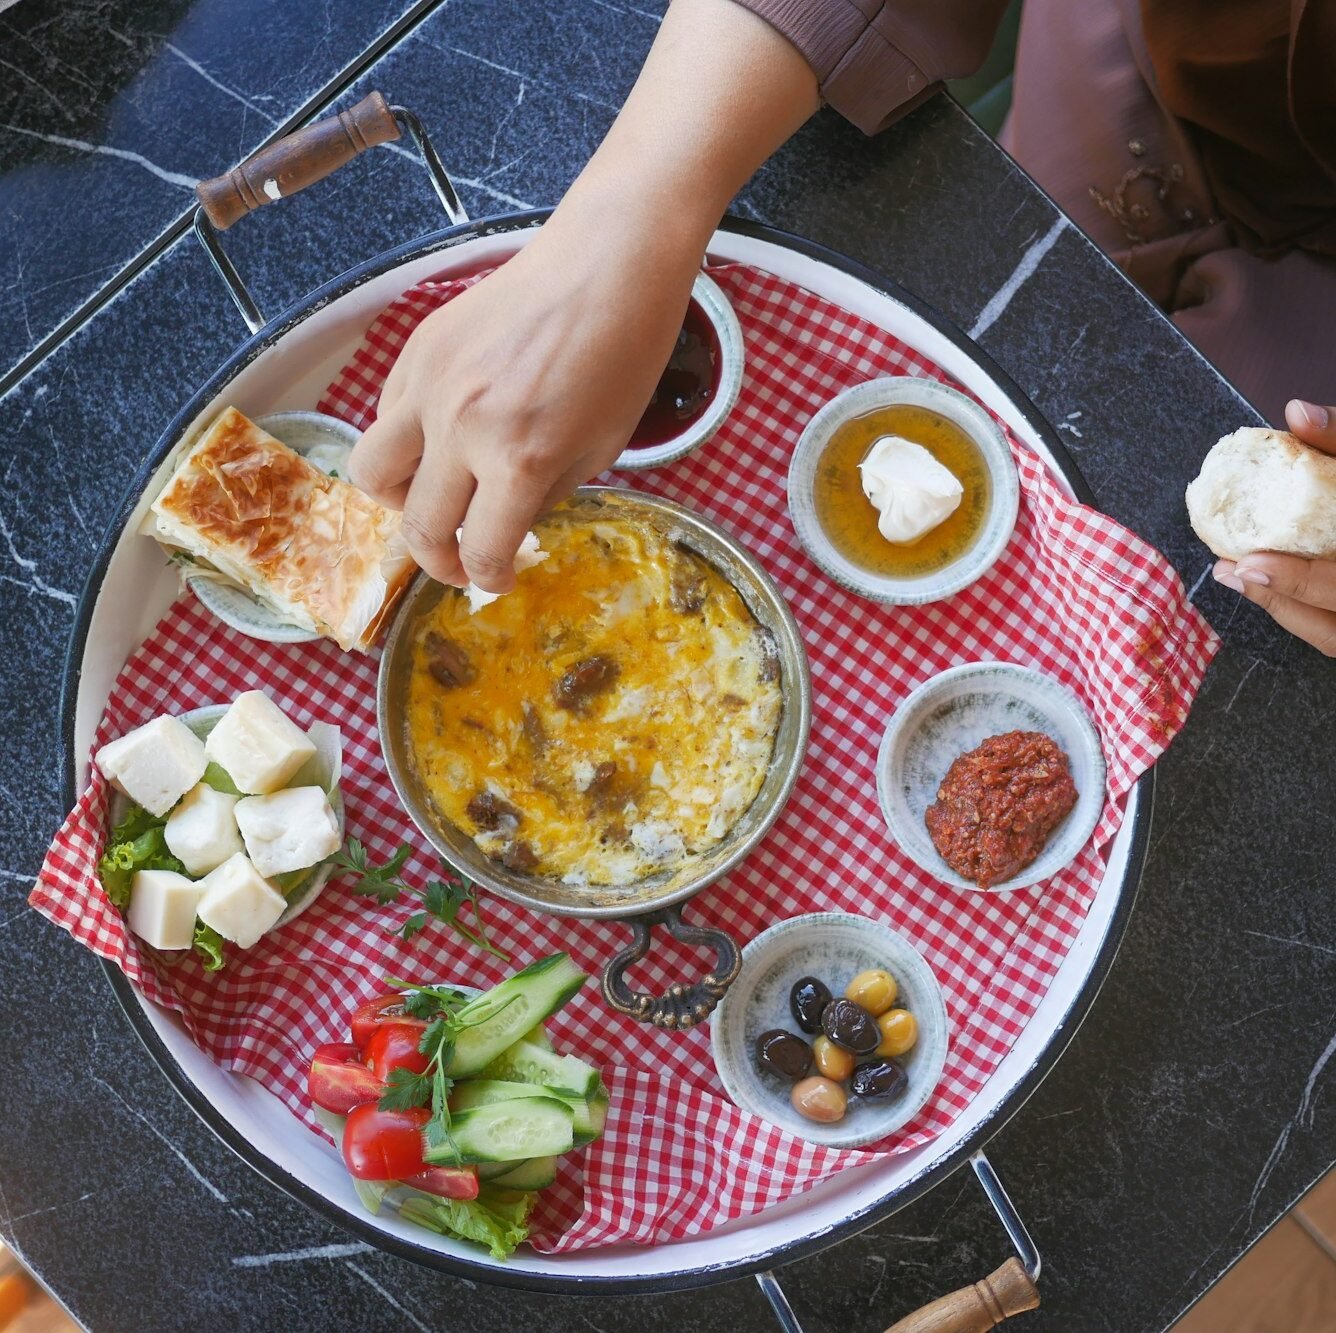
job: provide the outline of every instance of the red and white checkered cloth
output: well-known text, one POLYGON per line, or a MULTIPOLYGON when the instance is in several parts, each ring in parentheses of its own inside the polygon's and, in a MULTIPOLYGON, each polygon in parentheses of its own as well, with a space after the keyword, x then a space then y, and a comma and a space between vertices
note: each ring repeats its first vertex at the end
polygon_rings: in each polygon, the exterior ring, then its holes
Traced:
MULTIPOLYGON (((605 1137, 569 1162, 536 1213, 535 1244, 548 1252, 683 1238, 777 1203, 879 1153, 900 1153, 928 1142, 960 1114, 1022 1031, 1077 933, 1102 875, 1101 849, 1119 827, 1122 798, 1180 728, 1217 643, 1166 560, 1122 526, 1068 499, 1036 458, 1012 439, 1022 492, 1016 535, 989 575, 946 603, 918 608, 879 607, 842 591, 813 566, 795 539, 785 506, 789 454, 810 415, 837 392, 872 377, 905 373, 945 380, 939 368, 868 322, 758 269, 731 265, 713 271, 734 304, 746 338, 747 373, 739 403, 716 438, 683 461, 618 479, 684 503, 739 535, 784 589, 811 655, 815 699, 812 743, 797 789, 774 829, 743 867, 690 903, 689 915, 749 940, 774 922, 812 910, 843 910, 875 917, 907 935, 926 957, 945 991, 952 1038, 942 1083, 903 1132, 865 1152, 833 1151, 810 1145, 732 1106, 714 1075, 707 1032, 665 1033, 609 1013, 591 985, 554 1021, 556 1044, 602 1066, 613 1096, 605 1137), (875 800, 874 757, 887 718, 913 688, 950 665, 988 658, 1033 665, 1074 688, 1098 723, 1108 763, 1108 802, 1096 838, 1070 867, 1041 886, 1000 896, 955 891, 922 872, 891 843, 875 800)), ((198 1044, 223 1067, 258 1079, 310 1125, 304 1090, 305 1058, 318 1042, 343 1039, 349 1012, 393 976, 493 984, 510 970, 435 924, 410 945, 393 937, 413 905, 378 906, 332 885, 305 915, 209 976, 192 956, 164 959, 139 945, 103 896, 93 871, 103 843, 109 791, 97 774, 55 839, 31 899, 35 907, 124 972, 148 999, 180 1012, 198 1044)), ((375 658, 341 653, 329 642, 272 647, 234 634, 187 596, 178 601, 120 674, 95 737, 98 745, 160 713, 228 700, 244 689, 264 688, 303 725, 323 719, 343 728, 348 831, 384 859, 405 839, 419 849, 410 871, 420 883, 436 871, 424 841, 400 809, 382 764, 375 722, 375 658)), ((320 406, 365 428, 389 367, 417 322, 469 282, 424 282, 391 305, 370 327, 364 344, 320 406)), ((626 938, 624 926, 557 919, 486 899, 492 935, 520 963, 564 949, 593 975, 626 938)), ((664 936, 638 971, 639 984, 655 990, 700 971, 706 961, 664 936)))

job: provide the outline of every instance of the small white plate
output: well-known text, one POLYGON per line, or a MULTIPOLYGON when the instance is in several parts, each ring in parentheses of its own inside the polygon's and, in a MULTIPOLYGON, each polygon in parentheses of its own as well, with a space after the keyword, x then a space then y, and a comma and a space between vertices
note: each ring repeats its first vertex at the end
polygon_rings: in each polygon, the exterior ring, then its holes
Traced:
POLYGON ((1013 534, 1019 507, 1019 484, 1014 460, 1001 430, 982 407, 960 392, 936 381, 901 375, 868 381, 850 388, 825 404, 808 422, 792 455, 788 478, 788 505, 798 538, 815 563, 843 588, 884 604, 920 605, 946 599, 981 578, 999 558, 1013 534), (916 406, 937 414, 962 430, 981 452, 990 477, 991 496, 981 529, 972 544, 950 563, 930 573, 903 577, 879 574, 860 567, 837 550, 818 521, 814 491, 819 462, 836 430, 852 419, 894 405, 916 406))
POLYGON ((970 891, 996 893, 1027 887, 1050 877, 1072 861, 1093 834, 1106 802, 1105 761, 1099 733, 1081 701, 1066 686, 1033 669, 1007 662, 968 663, 942 672, 914 690, 893 715, 882 740, 877 759, 877 795, 892 836, 901 849, 924 870, 945 883, 970 891), (1048 735, 1067 753, 1078 803, 1051 835, 1041 855, 1019 875, 985 890, 951 870, 934 848, 923 818, 953 760, 992 736, 1014 730, 1039 731, 1048 735))
POLYGON ((656 445, 626 448, 612 466, 616 469, 639 470, 656 467, 680 459, 709 440, 717 431, 736 403, 741 387, 745 363, 744 345, 739 323, 727 296, 711 278, 701 272, 694 281, 692 297, 710 319, 720 350, 719 383, 713 399, 702 415, 681 434, 656 445))
MULTIPOLYGON (((192 577, 187 565, 182 579, 197 599, 219 620, 249 637, 273 643, 315 642, 321 635, 281 620, 246 590, 205 575, 192 577)), ((258 417, 255 424, 304 457, 309 456, 315 466, 346 479, 346 458, 360 437, 360 432, 349 424, 331 416, 312 411, 288 411, 258 417)))
POLYGON ((713 1059, 727 1094, 738 1106, 806 1140, 831 1147, 854 1148, 886 1138, 907 1124, 923 1107, 941 1079, 949 1042, 947 1014, 939 985, 925 960, 904 936, 871 918, 841 913, 811 913, 780 922, 752 940, 743 950, 741 971, 710 1018, 713 1059), (907 1092, 887 1103, 850 1097, 846 1117, 832 1124, 821 1124, 801 1117, 790 1104, 791 1081, 760 1071, 756 1061, 756 1038, 778 1027, 811 1041, 798 1027, 789 1006, 790 989, 801 977, 816 976, 838 998, 855 975, 871 968, 885 968, 899 984, 896 1006, 908 1009, 918 1021, 918 1040, 909 1053, 896 1059, 908 1076, 907 1092))
MULTIPOLYGON (((313 868, 307 880, 294 885, 286 909, 270 931, 276 930, 296 919, 315 902, 331 876, 332 866, 322 864, 313 868)), ((220 704, 202 707, 177 715, 201 741, 206 738, 230 705, 220 704)), ((345 811, 340 786, 336 781, 330 801, 337 823, 341 844, 346 835, 345 811)), ((109 813, 109 824, 114 825, 122 818, 129 806, 129 800, 121 793, 113 788, 109 813)), ((323 780, 314 785, 327 785, 323 780)))

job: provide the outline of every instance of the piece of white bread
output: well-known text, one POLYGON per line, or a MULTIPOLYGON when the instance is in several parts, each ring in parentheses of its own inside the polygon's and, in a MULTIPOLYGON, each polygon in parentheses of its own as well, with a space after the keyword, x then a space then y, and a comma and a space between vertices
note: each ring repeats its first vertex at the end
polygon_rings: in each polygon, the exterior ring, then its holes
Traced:
POLYGON ((370 647, 416 567, 407 549, 399 513, 387 510, 347 482, 327 476, 233 408, 226 408, 185 456, 152 507, 153 534, 160 542, 189 552, 250 591, 285 621, 328 636, 345 649, 370 647))
POLYGON ((1336 458, 1311 448, 1286 431, 1248 427, 1220 439, 1205 457, 1198 477, 1187 487, 1186 500, 1192 528, 1216 556, 1235 561, 1252 552, 1273 551, 1324 559, 1336 559, 1336 458))

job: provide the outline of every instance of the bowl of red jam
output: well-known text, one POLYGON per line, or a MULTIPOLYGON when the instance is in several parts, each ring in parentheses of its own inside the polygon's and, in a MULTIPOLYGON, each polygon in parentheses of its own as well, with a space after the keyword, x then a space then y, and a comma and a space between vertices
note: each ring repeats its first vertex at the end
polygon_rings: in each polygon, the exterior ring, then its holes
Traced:
POLYGON ((646 469, 678 460, 714 436, 735 404, 741 387, 744 364, 743 340, 739 323, 726 295, 714 281, 701 272, 694 281, 692 297, 670 359, 627 446, 614 465, 618 468, 646 469))

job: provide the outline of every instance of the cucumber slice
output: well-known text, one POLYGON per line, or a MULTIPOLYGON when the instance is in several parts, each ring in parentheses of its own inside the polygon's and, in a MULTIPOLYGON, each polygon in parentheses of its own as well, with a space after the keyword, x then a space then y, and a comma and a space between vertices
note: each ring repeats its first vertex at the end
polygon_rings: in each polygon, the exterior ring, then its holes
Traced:
POLYGON ((449 1103, 451 1111, 462 1111, 502 1101, 530 1098, 543 1093, 537 1092, 533 1084, 479 1078, 458 1083, 450 1092, 449 1103))
POLYGON ((558 1010, 581 988, 587 978, 564 952, 536 962, 470 1002, 458 1011, 457 1019, 473 1025, 463 1027, 456 1040, 454 1053, 447 1074, 457 1079, 478 1073, 526 1032, 558 1010))
POLYGON ((521 1159, 562 1154, 570 1151, 573 1144, 573 1115, 569 1104, 555 1098, 539 1096, 495 1103, 462 1112, 452 1118, 450 1134, 452 1142, 425 1149, 424 1157, 428 1163, 448 1165, 488 1162, 517 1162, 521 1159))
POLYGON ((601 1137, 606 1121, 609 1103, 609 1096, 601 1084, 595 1095, 585 1100, 574 1101, 570 1103, 574 1114, 573 1127, 573 1145, 578 1148, 585 1145, 601 1137))
POLYGON ((573 1098, 586 1098, 594 1095, 600 1085, 599 1070, 573 1056, 561 1055, 520 1040, 493 1059, 482 1071, 483 1079, 534 1084, 573 1098))
POLYGON ((486 1182, 505 1174, 523 1164, 522 1162, 511 1161, 509 1162, 486 1162, 478 1164, 477 1173, 480 1182, 486 1182))
MULTIPOLYGON (((457 1112, 506 1101, 533 1097, 540 1085, 480 1078, 458 1084, 450 1095, 450 1110, 457 1112)), ((594 1096, 587 1098, 574 1096, 562 1091, 543 1088, 544 1093, 550 1093, 570 1105, 573 1115, 573 1146, 579 1148, 601 1136, 606 1119, 609 1099, 600 1079, 594 1096)))
POLYGON ((550 1051, 556 1049, 544 1025, 540 1023, 523 1036, 522 1040, 550 1051))
POLYGON ((539 1157, 519 1164, 503 1175, 493 1178, 492 1185, 497 1188, 527 1192, 533 1192, 545 1188, 553 1183, 556 1177, 558 1159, 554 1157, 539 1157))

